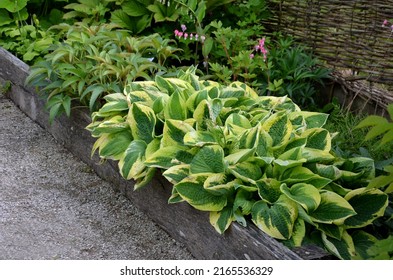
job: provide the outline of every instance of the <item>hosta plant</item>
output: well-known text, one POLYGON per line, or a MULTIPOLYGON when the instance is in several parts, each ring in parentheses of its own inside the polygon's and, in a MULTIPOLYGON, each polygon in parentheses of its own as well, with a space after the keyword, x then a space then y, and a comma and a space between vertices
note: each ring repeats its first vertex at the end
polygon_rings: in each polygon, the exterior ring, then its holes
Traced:
POLYGON ((192 68, 174 78, 164 78, 157 75, 154 81, 131 82, 122 93, 107 95, 105 105, 92 116, 92 123, 87 127, 97 139, 93 149, 104 159, 116 159, 123 178, 136 180, 135 189, 144 186, 158 169, 174 185, 169 203, 187 202, 195 208, 210 213, 210 222, 218 232, 222 233, 235 221, 245 226, 251 222, 266 233, 290 246, 300 246, 306 241, 312 240, 322 245, 333 254, 342 259, 348 259, 356 255, 356 247, 352 235, 354 231, 369 225, 384 213, 388 203, 387 195, 378 189, 367 187, 369 180, 374 177, 374 162, 368 158, 340 159, 331 152, 331 135, 323 126, 328 116, 320 113, 302 111, 287 97, 258 96, 254 90, 239 81, 224 87, 216 82, 199 80, 192 68))

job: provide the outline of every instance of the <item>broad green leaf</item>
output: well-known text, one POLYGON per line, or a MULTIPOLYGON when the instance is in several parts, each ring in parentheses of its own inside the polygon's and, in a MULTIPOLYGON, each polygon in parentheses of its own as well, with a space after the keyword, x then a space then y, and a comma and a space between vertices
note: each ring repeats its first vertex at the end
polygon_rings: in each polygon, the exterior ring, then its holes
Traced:
POLYGON ((270 203, 274 203, 278 200, 282 193, 281 192, 280 186, 283 184, 275 179, 268 178, 266 179, 262 179, 257 181, 258 193, 261 199, 266 202, 270 203))
POLYGON ((142 16, 146 14, 150 13, 148 9, 146 9, 146 6, 141 3, 137 1, 126 1, 121 6, 123 11, 130 16, 135 17, 142 16))
POLYGON ((242 128, 245 129, 250 129, 251 127, 251 125, 248 119, 244 116, 237 113, 232 113, 234 114, 229 115, 226 120, 225 123, 226 126, 229 125, 242 128))
POLYGON ((335 225, 336 224, 326 224, 320 223, 315 226, 319 229, 318 230, 322 232, 328 236, 338 240, 341 240, 344 230, 344 227, 335 225))
POLYGON ((261 179, 261 178, 263 174, 261 168, 253 163, 252 163, 248 161, 244 161, 246 162, 237 163, 236 165, 230 166, 228 167, 229 172, 237 178, 242 180, 243 182, 247 182, 253 184, 255 184, 257 180, 261 179))
POLYGON ((231 205, 227 205, 225 208, 220 211, 211 211, 209 217, 211 225, 215 228, 216 231, 222 234, 223 233, 228 229, 232 222, 233 221, 235 220, 233 211, 233 207, 231 205))
POLYGON ((163 176, 170 182, 173 184, 175 184, 181 181, 185 178, 190 174, 189 169, 189 165, 187 164, 178 164, 180 165, 175 165, 169 168, 163 172, 163 176))
POLYGON ((388 205, 388 196, 380 190, 372 189, 368 190, 365 188, 359 188, 348 193, 344 198, 348 201, 355 211, 357 215, 350 217, 345 220, 344 225, 348 228, 357 228, 364 227, 370 224, 377 218, 383 216, 385 210, 388 205))
POLYGON ((330 179, 334 181, 339 179, 341 177, 342 173, 336 166, 330 165, 326 165, 317 163, 312 169, 314 172, 323 177, 330 179))
POLYGON ((194 157, 190 164, 190 170, 192 174, 203 173, 221 173, 225 172, 224 157, 224 151, 220 146, 216 145, 212 145, 210 146, 206 146, 202 147, 198 153, 194 157))
POLYGON ((129 124, 125 122, 123 117, 117 115, 107 120, 100 122, 98 122, 98 125, 93 128, 93 125, 95 125, 95 123, 91 123, 87 128, 88 130, 89 128, 93 137, 97 137, 101 135, 102 134, 109 133, 113 133, 120 132, 129 128, 129 124))
POLYGON ((0 4, 0 8, 4 8, 10 12, 13 13, 15 13, 21 10, 25 7, 26 7, 28 0, 17 0, 19 1, 11 0, 2 0, 0 4))
POLYGON ((272 138, 273 140, 273 146, 281 146, 287 143, 289 140, 291 136, 292 130, 292 125, 290 121, 289 120, 287 115, 283 113, 277 113, 275 114, 274 114, 270 117, 263 123, 262 128, 266 130, 272 138))
POLYGON ((353 240, 354 244, 356 250, 357 258, 364 259, 370 259, 369 249, 378 241, 378 239, 372 235, 364 231, 357 231, 351 235, 353 240))
POLYGON ((153 110, 147 106, 137 103, 131 105, 127 120, 131 129, 132 134, 134 138, 138 140, 142 140, 148 143, 153 140, 154 136, 155 126, 156 122, 156 118, 153 110))
POLYGON ((161 148, 146 158, 145 164, 150 167, 155 167, 160 168, 167 169, 170 167, 175 165, 176 164, 172 162, 179 150, 179 146, 167 146, 169 147, 165 147, 161 148))
POLYGON ((197 209, 203 211, 221 211, 227 204, 227 200, 226 196, 220 196, 214 195, 203 187, 203 184, 206 178, 205 176, 198 175, 200 176, 190 176, 184 179, 180 182, 174 186, 179 195, 192 206, 197 209))
POLYGON ((308 148, 307 147, 302 149, 302 157, 307 160, 307 162, 313 163, 314 162, 323 163, 321 164, 327 163, 331 163, 336 158, 328 151, 323 151, 318 149, 308 148))
POLYGON ((302 219, 298 217, 295 222, 294 225, 292 233, 292 235, 289 241, 292 246, 298 247, 302 246, 302 244, 306 234, 306 228, 305 221, 302 219))
POLYGON ((307 183, 312 185, 317 188, 323 188, 328 184, 333 181, 332 180, 320 176, 314 173, 309 169, 301 166, 295 166, 295 167, 285 170, 280 177, 280 180, 288 185, 292 185, 298 183, 307 183))
POLYGON ((234 202, 233 209, 236 210, 240 209, 242 215, 246 215, 250 214, 254 203, 255 203, 253 192, 248 191, 244 189, 241 188, 237 191, 234 202))
POLYGON ((202 146, 206 145, 217 144, 217 140, 214 135, 210 132, 206 131, 191 131, 187 133, 186 133, 183 140, 185 145, 194 146, 202 146))
POLYGON ((176 189, 177 188, 172 188, 172 192, 170 198, 168 200, 168 204, 173 204, 177 203, 184 202, 184 200, 179 194, 176 189))
POLYGON ((333 223, 337 225, 342 225, 347 218, 356 215, 356 213, 351 205, 342 197, 335 193, 330 191, 326 191, 322 190, 320 193, 321 197, 321 201, 317 209, 309 214, 315 222, 323 223, 327 223, 329 224, 333 223))
POLYGON ((327 250, 340 259, 349 260, 355 255, 355 247, 351 236, 345 231, 344 230, 341 240, 339 240, 329 237, 325 234, 322 231, 322 240, 327 250))
POLYGON ((123 156, 123 154, 132 141, 132 136, 128 130, 127 130, 107 135, 104 142, 102 142, 100 147, 99 148, 99 154, 102 158, 118 160, 123 156))
POLYGON ((370 181, 367 187, 369 189, 378 188, 382 188, 393 182, 393 174, 389 174, 391 175, 383 175, 376 177, 371 180, 370 181))
POLYGON ((261 129, 259 134, 258 141, 256 149, 256 154, 261 157, 272 157, 273 155, 272 146, 273 148, 273 140, 271 136, 265 131, 261 129))
POLYGON ((202 101, 203 100, 208 100, 208 91, 205 89, 204 89, 193 93, 187 100, 186 102, 186 106, 189 111, 194 112, 196 108, 202 101))
POLYGON ((211 120, 211 110, 209 102, 206 100, 202 100, 198 105, 193 114, 193 117, 201 128, 206 128, 206 120, 211 120))
POLYGON ((327 130, 320 128, 312 128, 314 129, 309 129, 304 132, 301 137, 303 137, 307 138, 307 140, 306 147, 310 148, 329 152, 331 149, 331 139, 330 134, 327 130))
POLYGON ((170 119, 179 120, 185 120, 187 117, 187 112, 186 103, 181 96, 178 91, 175 91, 170 97, 165 107, 164 108, 164 116, 166 120, 170 119))
POLYGON ((283 194, 273 205, 269 205, 263 201, 259 201, 255 203, 252 209, 252 219, 256 226, 263 231, 269 235, 275 238, 285 240, 291 238, 295 222, 298 216, 297 208, 296 203, 289 199, 283 194))
POLYGON ((328 114, 313 112, 302 111, 300 112, 294 112, 290 113, 290 118, 291 120, 296 118, 300 116, 304 119, 307 128, 320 128, 324 126, 329 116, 328 114))
POLYGON ((133 140, 130 144, 125 151, 118 164, 120 173, 125 179, 129 180, 134 178, 143 171, 146 167, 141 159, 144 155, 147 146, 145 142, 140 140, 133 140))
POLYGON ((184 145, 184 136, 189 132, 194 132, 195 130, 187 123, 183 121, 179 120, 167 119, 164 124, 163 135, 161 142, 163 147, 167 146, 176 145, 184 145))
POLYGON ((231 165, 246 161, 247 160, 255 153, 255 149, 242 149, 225 157, 224 160, 230 165, 231 165))
POLYGON ((280 187, 281 192, 285 194, 289 198, 302 206, 309 213, 315 210, 319 205, 321 201, 321 196, 318 189, 312 185, 303 183, 299 183, 294 185, 289 188, 283 183, 280 187))
POLYGON ((149 183, 150 183, 155 174, 156 168, 153 168, 150 167, 146 168, 144 173, 139 176, 141 177, 137 179, 135 184, 134 186, 134 190, 137 190, 145 186, 149 183))
POLYGON ((390 131, 386 132, 382 138, 380 143, 379 146, 380 147, 381 147, 386 144, 393 142, 393 124, 391 124, 390 131))
POLYGON ((386 118, 380 116, 372 115, 367 117, 363 120, 356 126, 355 125, 355 129, 357 129, 370 126, 375 126, 381 124, 387 124, 388 122, 386 118))

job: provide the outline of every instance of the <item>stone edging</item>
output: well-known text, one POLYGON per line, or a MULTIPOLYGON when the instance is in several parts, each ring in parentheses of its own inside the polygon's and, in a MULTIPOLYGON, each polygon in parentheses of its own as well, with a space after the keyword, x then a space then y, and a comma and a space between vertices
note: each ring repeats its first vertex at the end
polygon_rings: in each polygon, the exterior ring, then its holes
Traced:
POLYGON ((89 124, 90 118, 87 112, 80 110, 73 110, 71 118, 61 117, 55 120, 50 126, 48 114, 44 109, 45 101, 41 100, 33 88, 25 87, 24 82, 29 72, 29 67, 17 58, 0 47, 0 83, 11 82, 11 88, 7 95, 24 112, 32 119, 53 135, 56 140, 64 145, 68 150, 87 164, 102 178, 112 183, 113 187, 121 192, 154 221, 170 234, 173 238, 186 245, 192 254, 198 259, 253 259, 284 260, 317 259, 328 255, 322 250, 315 247, 303 247, 292 251, 251 224, 246 229, 234 222, 230 229, 223 235, 218 234, 210 224, 207 213, 199 211, 184 203, 168 205, 167 201, 171 193, 172 185, 158 174, 149 185, 138 191, 133 191, 133 182, 124 180, 120 175, 116 163, 111 161, 100 165, 98 156, 90 157, 92 147, 95 140, 85 128, 89 124))

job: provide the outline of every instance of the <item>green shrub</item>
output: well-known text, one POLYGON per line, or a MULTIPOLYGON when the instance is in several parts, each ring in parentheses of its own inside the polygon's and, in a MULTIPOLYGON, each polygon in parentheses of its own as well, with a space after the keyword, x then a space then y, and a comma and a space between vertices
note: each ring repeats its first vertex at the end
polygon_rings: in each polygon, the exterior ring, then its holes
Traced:
POLYGON ((136 180, 135 189, 147 184, 157 169, 163 170, 163 176, 173 183, 173 191, 168 203, 186 202, 197 209, 210 212, 210 223, 222 234, 234 220, 245 226, 250 220, 260 229, 273 237, 284 241, 289 246, 299 246, 309 240, 322 244, 331 253, 342 259, 350 259, 356 255, 356 245, 351 235, 354 231, 372 224, 375 219, 382 216, 388 204, 387 195, 378 189, 366 187, 375 174, 373 159, 359 157, 346 159, 338 158, 331 153, 331 134, 323 127, 327 118, 326 114, 302 111, 288 97, 259 97, 254 90, 239 81, 226 86, 211 81, 200 81, 195 74, 195 67, 185 72, 180 71, 177 78, 163 78, 157 74, 155 81, 133 82, 126 86, 124 92, 105 96, 106 104, 92 115, 92 123, 87 127, 97 139, 92 152, 97 151, 103 159, 119 160, 119 170, 124 178, 136 180))
POLYGON ((54 45, 51 52, 46 55, 44 59, 31 67, 31 72, 26 82, 31 85, 40 87, 40 91, 47 100, 47 106, 50 111, 50 120, 64 112, 69 116, 73 104, 80 106, 88 106, 92 112, 101 107, 102 97, 109 93, 121 92, 127 83, 137 80, 151 80, 154 74, 165 70, 166 59, 171 56, 175 56, 176 49, 170 46, 170 41, 162 38, 156 34, 139 38, 131 37, 127 31, 114 29, 113 26, 105 24, 97 26, 89 26, 81 23, 72 26, 64 24, 55 27, 60 33, 65 35, 65 40, 54 45))

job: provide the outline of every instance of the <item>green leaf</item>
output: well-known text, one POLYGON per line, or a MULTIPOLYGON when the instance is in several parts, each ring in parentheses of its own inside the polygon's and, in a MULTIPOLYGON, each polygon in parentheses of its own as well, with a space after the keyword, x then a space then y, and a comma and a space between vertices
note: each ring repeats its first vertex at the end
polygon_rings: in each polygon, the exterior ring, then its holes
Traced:
POLYGON ((189 176, 190 172, 189 171, 189 164, 178 164, 180 165, 175 165, 169 168, 163 172, 163 176, 170 182, 173 184, 176 184, 181 181, 188 176, 189 176))
POLYGON ((180 182, 174 186, 179 195, 192 206, 197 209, 203 211, 221 211, 227 204, 227 198, 224 196, 220 196, 214 195, 203 187, 203 184, 206 178, 207 177, 199 175, 197 176, 190 176, 184 179, 180 182))
POLYGON ((247 160, 254 154, 255 150, 256 149, 242 149, 238 151, 229 155, 224 158, 226 162, 230 165, 231 165, 246 161, 247 160))
POLYGON ((312 128, 314 129, 309 129, 304 132, 301 137, 303 137, 307 138, 307 140, 306 147, 310 148, 324 151, 329 152, 331 149, 331 139, 330 134, 327 130, 320 128, 312 128))
POLYGON ((257 181, 256 183, 258 188, 258 193, 261 199, 266 202, 270 203, 274 203, 278 200, 282 193, 280 187, 283 184, 275 179, 267 178, 266 179, 262 179, 257 181))
POLYGON ((195 130, 187 123, 183 121, 177 120, 167 119, 164 124, 163 135, 163 139, 162 137, 161 143, 163 147, 167 146, 176 145, 184 145, 184 136, 189 132, 194 132, 195 130))
POLYGON ((127 1, 123 3, 121 7, 124 12, 128 15, 133 17, 137 17, 145 15, 150 13, 148 9, 146 9, 146 6, 141 3, 137 1, 127 1))
POLYGON ((0 8, 4 8, 10 12, 13 13, 15 13, 21 10, 26 7, 28 0, 16 0, 18 1, 12 0, 2 0, 0 4, 0 8))
POLYGON ((175 91, 170 97, 165 107, 164 108, 164 115, 165 119, 185 120, 187 117, 187 113, 186 102, 182 98, 178 91, 175 91))
POLYGON ((224 157, 224 151, 220 146, 216 145, 212 145, 210 146, 206 146, 202 147, 198 153, 194 157, 190 164, 190 170, 192 174, 203 173, 221 173, 225 172, 224 157))
POLYGON ((252 184, 255 184, 257 180, 261 179, 261 178, 263 174, 261 168, 257 165, 251 162, 249 162, 245 161, 245 162, 238 163, 235 165, 228 168, 229 172, 235 176, 236 178, 240 179, 244 182, 248 182, 252 184))
POLYGON ((337 225, 343 224, 345 220, 349 217, 356 215, 356 213, 351 205, 344 198, 333 192, 329 191, 322 190, 320 193, 321 197, 321 201, 317 209, 310 213, 309 214, 315 222, 324 223, 329 223, 327 224, 333 223, 337 225))
POLYGON ((303 219, 299 218, 297 218, 294 225, 291 238, 290 239, 290 244, 295 247, 299 247, 302 246, 303 241, 306 235, 306 227, 305 222, 303 219))
POLYGON ((291 168, 284 171, 280 177, 280 180, 288 185, 292 185, 296 183, 306 183, 311 184, 315 187, 318 188, 322 188, 329 184, 332 180, 325 178, 322 177, 314 173, 310 170, 307 168, 301 166, 297 166, 292 168, 291 168))
POLYGON ((329 116, 330 115, 322 113, 314 112, 310 112, 302 111, 300 112, 294 112, 290 113, 290 118, 291 120, 295 119, 300 116, 302 117, 305 122, 307 128, 320 128, 324 126, 329 116))
POLYGON ((380 116, 372 115, 367 117, 363 120, 356 126, 355 125, 355 129, 357 129, 370 126, 375 126, 380 124, 384 124, 388 123, 386 118, 380 116))
POLYGON ((294 201, 298 203, 309 213, 315 210, 319 205, 321 201, 321 196, 318 189, 312 185, 303 183, 299 183, 294 185, 289 188, 284 184, 280 186, 281 192, 285 194, 289 198, 294 201))
POLYGON ((102 144, 99 149, 99 154, 102 158, 118 160, 123 156, 123 154, 132 141, 132 136, 128 130, 127 130, 107 135, 104 142, 102 144))
POLYGON ((263 231, 269 235, 275 238, 285 240, 291 238, 295 222, 297 218, 298 214, 297 210, 296 203, 289 199, 285 195, 281 195, 277 202, 270 206, 264 201, 259 201, 255 203, 252 209, 252 219, 256 226, 263 231))
POLYGON ((127 148, 124 153, 118 164, 120 173, 124 178, 128 180, 133 179, 143 171, 147 167, 143 163, 142 158, 144 157, 145 151, 147 146, 145 142, 140 140, 133 140, 127 148))
POLYGON ((292 130, 292 125, 290 121, 289 120, 287 115, 283 113, 276 113, 271 116, 263 123, 262 128, 266 130, 272 138, 273 140, 273 146, 281 146, 287 143, 289 140, 291 136, 292 130))
POLYGON ((376 219, 384 214, 385 210, 388 205, 388 196, 380 190, 372 189, 368 190, 365 188, 359 188, 348 193, 344 198, 348 201, 355 211, 357 215, 350 217, 345 220, 344 225, 349 228, 357 228, 364 227, 372 223, 376 219))
POLYGON ((209 217, 211 225, 215 228, 216 231, 222 234, 223 233, 228 229, 234 219, 233 207, 231 205, 227 205, 225 208, 220 211, 211 211, 209 217))
POLYGON ((179 150, 179 146, 167 146, 169 147, 165 147, 161 148, 152 154, 150 156, 146 157, 145 164, 150 167, 155 167, 160 168, 167 169, 172 166, 176 165, 173 161, 175 158, 179 150))
POLYGON ((322 240, 327 250, 340 259, 349 260, 355 255, 355 247, 351 236, 345 231, 344 230, 341 241, 330 237, 329 237, 325 234, 322 231, 322 240))
POLYGON ((131 129, 132 134, 134 138, 138 140, 142 140, 148 143, 153 140, 154 136, 155 126, 156 122, 156 118, 153 110, 147 106, 137 103, 131 105, 127 120, 131 129))
POLYGON ((216 141, 215 135, 210 132, 206 131, 191 131, 187 133, 186 133, 183 140, 184 140, 184 144, 191 146, 201 146, 213 144, 217 144, 217 139, 216 141))

